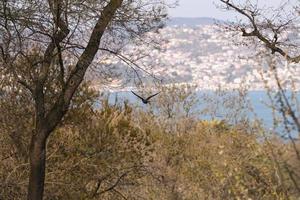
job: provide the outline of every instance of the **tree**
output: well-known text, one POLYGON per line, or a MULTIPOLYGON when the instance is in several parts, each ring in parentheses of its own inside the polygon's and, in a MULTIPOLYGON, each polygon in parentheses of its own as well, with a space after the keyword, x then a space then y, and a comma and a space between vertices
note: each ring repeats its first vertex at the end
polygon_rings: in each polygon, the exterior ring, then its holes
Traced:
MULTIPOLYGON (((91 1, 77 0, 62 0, 34 1, 22 0, 17 2, 9 0, 3 0, 0 6, 0 65, 1 77, 11 82, 17 83, 23 86, 22 92, 30 96, 34 111, 34 126, 32 133, 29 150, 30 170, 27 200, 42 199, 44 187, 46 159, 46 149, 47 139, 61 122, 68 110, 73 97, 79 86, 84 81, 84 77, 95 58, 101 59, 101 52, 110 52, 116 55, 120 54, 120 49, 135 38, 140 38, 147 32, 161 27, 161 22, 166 16, 163 2, 152 1, 128 0, 91 1)), ((10 91, 10 86, 5 89, 10 91)))
MULTIPOLYGON (((150 135, 146 134, 134 123, 133 108, 126 104, 109 105, 107 97, 98 94, 85 83, 81 85, 74 96, 68 112, 61 123, 54 131, 55 137, 50 137, 47 143, 47 169, 44 199, 125 199, 124 198, 136 199, 135 191, 141 186, 140 180, 148 174, 146 168, 151 158, 153 142, 150 135), (95 102, 100 108, 94 109, 95 102)), ((28 169, 26 141, 30 138, 31 130, 33 125, 31 115, 33 109, 28 98, 19 94, 19 98, 13 98, 14 91, 4 94, 0 101, 0 110, 2 114, 0 118, 1 133, 0 138, 0 180, 1 184, 0 199, 23 199, 26 192, 25 182, 28 176, 28 169)))
MULTIPOLYGON (((299 31, 298 21, 299 17, 299 5, 292 5, 292 1, 287 1, 283 2, 280 8, 265 9, 260 7, 257 2, 246 1, 240 2, 232 0, 220 0, 224 9, 234 11, 244 18, 244 19, 230 25, 229 28, 237 32, 241 32, 243 37, 248 38, 244 40, 246 45, 257 44, 256 49, 259 53, 259 59, 262 60, 262 66, 267 66, 267 70, 261 73, 261 77, 264 83, 270 102, 270 107, 273 112, 274 128, 274 132, 285 139, 288 139, 293 150, 293 156, 300 164, 300 155, 299 146, 296 138, 299 137, 300 130, 299 111, 299 95, 297 87, 298 81, 294 70, 300 61, 298 38, 295 34, 299 31), (282 60, 286 60, 284 65, 282 60)), ((289 181, 295 184, 293 190, 299 192, 299 170, 288 163, 292 162, 282 157, 283 162, 280 165, 277 158, 282 156, 273 154, 273 160, 280 172, 287 171, 289 181)), ((284 177, 279 178, 284 180, 284 177)))
POLYGON ((270 49, 272 54, 276 53, 286 58, 290 62, 300 63, 300 55, 295 54, 294 50, 296 46, 291 44, 288 37, 284 36, 288 31, 295 31, 296 29, 295 23, 298 16, 299 8, 293 9, 294 13, 286 14, 284 7, 291 3, 286 0, 286 4, 282 4, 282 8, 278 9, 274 9, 270 12, 259 7, 257 3, 253 3, 250 1, 245 1, 242 3, 238 3, 232 0, 219 0, 224 5, 225 5, 224 9, 228 10, 232 10, 244 17, 247 21, 239 21, 239 23, 233 25, 236 29, 241 31, 243 37, 251 37, 257 40, 267 48, 270 49))

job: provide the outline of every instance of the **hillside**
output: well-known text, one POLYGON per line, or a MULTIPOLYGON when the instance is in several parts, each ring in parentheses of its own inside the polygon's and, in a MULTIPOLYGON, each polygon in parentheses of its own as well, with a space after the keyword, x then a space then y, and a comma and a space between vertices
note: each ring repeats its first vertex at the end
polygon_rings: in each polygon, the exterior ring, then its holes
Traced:
POLYGON ((223 21, 215 19, 206 17, 193 18, 177 17, 173 17, 175 18, 170 18, 167 22, 167 26, 182 26, 191 27, 195 26, 212 25, 217 23, 221 23, 223 21))
MULTIPOLYGON (((223 88, 237 88, 242 84, 248 86, 253 90, 259 90, 263 88, 261 77, 261 73, 264 73, 268 67, 265 63, 259 62, 254 56, 255 54, 254 47, 239 45, 242 41, 241 35, 235 35, 231 32, 227 32, 220 26, 213 24, 214 19, 206 18, 191 19, 179 18, 174 18, 170 25, 160 30, 160 34, 154 33, 149 34, 156 40, 164 41, 159 45, 160 49, 153 49, 149 52, 149 45, 144 44, 137 47, 129 47, 122 52, 135 60, 145 51, 148 55, 135 62, 141 67, 152 73, 158 78, 162 79, 164 84, 173 83, 188 83, 197 84, 200 89, 214 89, 220 86, 223 88)), ((122 74, 123 78, 119 78, 109 83, 109 87, 124 88, 133 86, 135 84, 129 79, 137 74, 121 60, 115 57, 111 57, 106 59, 104 64, 110 67, 114 73, 122 74)), ((284 66, 288 63, 282 62, 278 69, 282 79, 288 81, 290 76, 300 77, 300 69, 292 66, 288 68, 284 66)), ((152 82, 153 78, 143 71, 138 69, 137 71, 143 78, 143 82, 152 82)))

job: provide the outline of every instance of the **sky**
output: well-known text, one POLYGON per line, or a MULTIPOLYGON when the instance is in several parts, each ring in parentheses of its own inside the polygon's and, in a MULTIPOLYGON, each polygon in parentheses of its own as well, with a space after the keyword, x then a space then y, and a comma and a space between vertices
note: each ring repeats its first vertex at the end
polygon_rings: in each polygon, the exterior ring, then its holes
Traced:
MULTIPOLYGON (((170 9, 169 12, 171 17, 208 17, 225 20, 232 19, 236 16, 236 14, 232 12, 226 12, 219 9, 215 6, 218 4, 220 5, 220 1, 216 0, 179 0, 179 4, 180 5, 175 8, 170 9)), ((258 1, 260 6, 266 6, 268 7, 273 6, 278 7, 285 0, 249 0, 254 2, 258 1)), ((235 2, 242 2, 246 0, 244 0, 235 0, 235 2)), ((292 2, 296 2, 298 0, 289 0, 292 2)))

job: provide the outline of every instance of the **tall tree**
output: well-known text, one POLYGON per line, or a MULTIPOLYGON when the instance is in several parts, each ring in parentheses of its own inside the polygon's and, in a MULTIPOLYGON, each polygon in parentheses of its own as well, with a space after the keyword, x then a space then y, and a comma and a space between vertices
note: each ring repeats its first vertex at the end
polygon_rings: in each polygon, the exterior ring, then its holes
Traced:
POLYGON ((33 200, 42 199, 44 187, 46 160, 46 147, 47 139, 60 123, 67 112, 74 94, 84 79, 86 73, 96 57, 100 59, 104 51, 118 54, 120 48, 137 38, 144 36, 146 32, 160 28, 162 21, 166 16, 164 1, 145 0, 113 0, 97 1, 75 0, 37 0, 33 1, 25 0, 16 1, 10 0, 2 0, 0 7, 0 69, 2 77, 11 77, 8 79, 22 85, 28 92, 35 108, 34 121, 35 126, 32 134, 29 151, 30 173, 27 199, 33 200))
MULTIPOLYGON (((223 9, 233 11, 237 13, 241 16, 241 20, 228 26, 233 30, 241 32, 243 37, 248 38, 244 40, 246 45, 257 44, 257 51, 261 54, 260 58, 269 66, 266 72, 261 73, 264 85, 271 103, 270 107, 273 110, 274 126, 279 128, 279 136, 290 141, 298 164, 300 163, 300 151, 296 140, 300 133, 299 104, 299 82, 296 69, 300 61, 298 36, 299 28, 299 3, 292 1, 282 1, 279 8, 270 8, 266 9, 262 7, 256 2, 247 0, 243 1, 227 0, 220 0, 223 9), (289 73, 289 77, 284 77, 285 75, 281 72, 289 73), (282 60, 286 60, 285 64, 282 63, 282 60), (294 67, 290 67, 291 63, 294 67)), ((299 170, 295 167, 291 165, 286 161, 280 166, 277 160, 280 155, 276 155, 272 153, 273 159, 277 169, 279 170, 279 181, 285 189, 284 183, 283 170, 288 172, 288 180, 294 184, 293 190, 300 192, 299 183, 299 170)), ((275 128, 274 133, 278 131, 275 128)))

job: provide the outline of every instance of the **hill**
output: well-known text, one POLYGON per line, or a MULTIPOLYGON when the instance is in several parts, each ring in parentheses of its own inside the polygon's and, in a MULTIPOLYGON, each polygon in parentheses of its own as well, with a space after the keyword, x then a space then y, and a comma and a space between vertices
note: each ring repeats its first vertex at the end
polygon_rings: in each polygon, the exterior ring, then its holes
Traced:
MULTIPOLYGON (((167 84, 172 83, 189 83, 196 84, 202 89, 214 89, 220 87, 230 89, 239 87, 243 84, 254 90, 260 90, 264 88, 261 78, 261 74, 269 67, 253 57, 257 51, 255 46, 247 45, 240 45, 244 39, 240 34, 226 31, 220 26, 213 24, 216 20, 209 18, 175 18, 170 21, 170 25, 160 30, 160 34, 154 33, 148 33, 156 40, 161 42, 157 49, 149 49, 149 44, 153 44, 152 41, 144 43, 138 46, 132 46, 123 50, 123 54, 136 61, 138 65, 147 71, 152 73, 158 78, 163 79, 163 83, 167 84), (137 61, 139 57, 143 57, 141 60, 137 61), (142 56, 144 52, 146 56, 142 56)), ((134 71, 124 61, 112 56, 105 61, 105 65, 117 74, 122 74, 122 76, 115 79, 109 83, 109 87, 113 86, 125 89, 135 85, 131 78, 136 76, 137 71, 140 75, 145 83, 153 81, 153 77, 141 70, 134 71)), ((290 76, 293 76, 297 82, 300 87, 300 68, 296 67, 290 64, 291 67, 286 67, 287 63, 283 62, 277 69, 283 81, 288 81, 290 76)), ((288 33, 286 37, 291 38, 294 33, 288 33)))
POLYGON ((205 17, 195 18, 191 18, 177 17, 173 17, 175 18, 170 18, 167 23, 167 26, 185 26, 189 27, 205 25, 212 25, 217 23, 221 23, 223 21, 212 18, 205 17))

